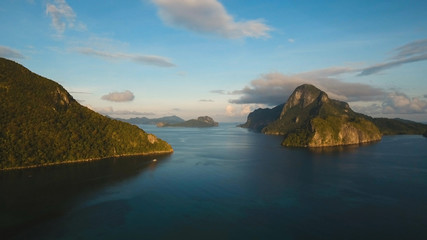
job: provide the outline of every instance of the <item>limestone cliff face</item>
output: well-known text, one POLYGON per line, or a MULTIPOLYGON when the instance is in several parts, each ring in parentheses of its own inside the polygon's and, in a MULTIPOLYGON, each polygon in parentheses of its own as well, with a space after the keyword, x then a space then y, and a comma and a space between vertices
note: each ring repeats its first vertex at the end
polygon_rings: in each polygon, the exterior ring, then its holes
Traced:
POLYGON ((279 118, 266 126, 261 131, 266 134, 284 135, 284 139, 282 145, 287 146, 310 147, 319 147, 356 144, 381 140, 381 133, 373 122, 367 116, 353 112, 347 103, 330 99, 326 93, 318 89, 312 85, 304 84, 295 89, 284 106, 279 118))
POLYGON ((326 94, 318 89, 312 85, 306 84, 305 84, 296 88, 293 93, 289 98, 284 107, 281 113, 280 118, 284 117, 287 111, 294 107, 305 108, 311 104, 316 101, 319 102, 326 102, 329 100, 326 94))
POLYGON ((359 124, 352 121, 348 121, 348 119, 344 119, 337 124, 331 120, 328 124, 327 120, 319 118, 316 118, 311 121, 312 130, 314 134, 308 144, 309 147, 321 147, 330 146, 345 145, 365 143, 381 140, 381 135, 376 126, 371 122, 363 119, 359 119, 359 124), (322 123, 318 122, 322 121, 322 123))

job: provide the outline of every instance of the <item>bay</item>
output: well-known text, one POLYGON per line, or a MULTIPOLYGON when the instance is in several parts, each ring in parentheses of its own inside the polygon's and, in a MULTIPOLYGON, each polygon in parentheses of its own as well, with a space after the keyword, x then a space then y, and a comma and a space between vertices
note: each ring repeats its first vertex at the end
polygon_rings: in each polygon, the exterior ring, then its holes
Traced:
POLYGON ((420 136, 385 136, 381 142, 362 146, 317 149, 285 148, 280 145, 281 137, 264 135, 236 127, 231 123, 222 123, 217 128, 160 128, 150 125, 139 126, 169 142, 175 150, 174 154, 162 156, 114 158, 91 162, 12 171, 0 172, 0 230, 2 239, 379 239, 424 239, 427 233, 427 139, 420 136))

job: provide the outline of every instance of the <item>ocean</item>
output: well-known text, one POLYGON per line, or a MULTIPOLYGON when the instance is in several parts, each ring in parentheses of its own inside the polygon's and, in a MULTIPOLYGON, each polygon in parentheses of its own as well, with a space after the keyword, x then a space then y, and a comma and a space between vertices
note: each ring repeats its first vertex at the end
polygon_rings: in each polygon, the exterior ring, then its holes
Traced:
POLYGON ((236 127, 236 123, 220 123, 219 127, 209 128, 158 128, 152 125, 140 125, 144 130, 154 134, 170 143, 176 151, 172 154, 163 156, 112 158, 98 161, 20 170, 0 172, 0 239, 7 239, 427 239, 427 138, 420 136, 384 136, 381 142, 366 145, 317 149, 287 148, 280 146, 281 136, 268 136, 236 127))

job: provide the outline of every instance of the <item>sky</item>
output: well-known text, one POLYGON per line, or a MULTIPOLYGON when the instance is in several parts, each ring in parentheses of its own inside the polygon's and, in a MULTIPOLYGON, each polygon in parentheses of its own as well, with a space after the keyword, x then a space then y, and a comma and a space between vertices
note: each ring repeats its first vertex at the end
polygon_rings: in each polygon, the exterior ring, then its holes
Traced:
POLYGON ((53 80, 64 86, 79 103, 105 115, 122 118, 139 117, 155 118, 174 115, 187 119, 208 115, 221 122, 245 122, 248 114, 257 108, 273 107, 285 102, 295 88, 304 83, 312 84, 324 91, 332 98, 348 102, 353 110, 376 117, 401 118, 427 123, 427 1, 395 0, 320 1, 316 0, 289 1, 285 0, 104 0, 1 0, 0 5, 0 56, 16 61, 36 73, 53 80))

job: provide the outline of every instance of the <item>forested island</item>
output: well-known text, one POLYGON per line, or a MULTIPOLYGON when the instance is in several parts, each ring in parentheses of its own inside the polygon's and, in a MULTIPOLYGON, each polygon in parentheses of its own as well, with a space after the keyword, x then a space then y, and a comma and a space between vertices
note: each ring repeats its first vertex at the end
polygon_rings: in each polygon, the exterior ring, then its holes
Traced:
POLYGON ((16 168, 47 165, 97 159, 115 156, 160 154, 173 152, 172 147, 166 142, 144 131, 136 126, 103 116, 81 105, 58 83, 33 73, 24 67, 9 60, 0 57, 0 169, 16 168))
POLYGON ((280 135, 284 135, 283 146, 306 147, 318 147, 356 144, 376 141, 380 140, 382 135, 409 134, 422 134, 427 131, 427 125, 406 120, 398 119, 374 118, 355 112, 351 109, 347 103, 341 101, 330 99, 326 93, 311 85, 305 84, 296 88, 286 103, 277 106, 271 109, 258 109, 248 115, 247 122, 239 126, 267 134, 280 135))
POLYGON ((216 127, 218 126, 218 122, 215 122, 212 117, 206 116, 201 116, 196 119, 191 119, 187 121, 173 124, 161 122, 156 125, 159 127, 186 127, 201 128, 212 127, 216 127))
POLYGON ((142 124, 155 125, 161 123, 169 124, 173 124, 185 122, 185 120, 177 116, 167 116, 158 118, 136 117, 127 119, 117 118, 115 119, 133 124, 142 124))

